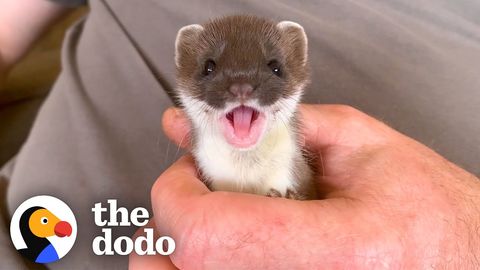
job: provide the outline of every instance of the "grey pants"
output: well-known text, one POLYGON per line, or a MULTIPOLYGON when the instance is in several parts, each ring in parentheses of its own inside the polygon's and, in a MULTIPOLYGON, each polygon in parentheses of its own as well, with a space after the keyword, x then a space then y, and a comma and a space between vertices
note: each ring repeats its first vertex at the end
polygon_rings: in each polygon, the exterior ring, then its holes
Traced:
MULTIPOLYGON (((177 147, 167 141, 161 130, 160 122, 162 111, 172 103, 165 92, 174 88, 173 48, 176 32, 183 25, 202 22, 209 18, 234 13, 251 13, 279 20, 293 20, 303 25, 309 38, 309 53, 313 71, 313 82, 307 91, 305 101, 311 103, 339 103, 352 105, 382 120, 404 133, 424 143, 475 174, 480 175, 480 14, 480 2, 472 0, 382 1, 367 0, 359 1, 273 1, 234 1, 90 0, 91 11, 87 17, 70 30, 64 44, 62 58, 63 71, 40 111, 27 141, 13 163, 3 170, 3 185, 7 185, 7 195, 1 203, 7 205, 7 219, 21 202, 35 195, 48 194, 58 197, 70 205, 77 217, 79 235, 75 246, 65 258, 48 266, 53 269, 123 269, 127 267, 127 257, 99 257, 92 254, 91 242, 101 229, 94 226, 91 209, 95 202, 104 202, 109 198, 118 199, 119 204, 131 208, 139 206, 150 208, 150 187, 161 172, 178 157, 177 147)), ((10 242, 7 228, 0 226, 0 269, 20 269, 25 266, 10 242)), ((136 227, 113 230, 118 235, 131 235, 136 227)))

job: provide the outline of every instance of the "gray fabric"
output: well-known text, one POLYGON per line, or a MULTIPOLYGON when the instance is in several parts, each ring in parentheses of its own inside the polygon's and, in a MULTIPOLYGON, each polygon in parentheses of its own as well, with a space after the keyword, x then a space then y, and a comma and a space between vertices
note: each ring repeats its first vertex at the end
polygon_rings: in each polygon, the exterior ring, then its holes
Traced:
POLYGON ((56 2, 60 4, 65 5, 70 7, 74 7, 78 6, 85 5, 87 4, 87 0, 50 0, 48 1, 56 2))
MULTIPOLYGON (((95 0, 90 2, 91 11, 85 21, 78 24, 69 34, 63 50, 63 71, 40 112, 29 137, 17 158, 11 173, 4 173, 9 180, 7 201, 10 214, 24 200, 37 194, 49 194, 59 197, 72 207, 78 219, 79 237, 72 251, 63 260, 51 265, 50 269, 126 269, 127 257, 96 257, 91 250, 92 238, 101 232, 94 225, 90 210, 94 203, 116 197, 120 204, 131 207, 142 206, 149 207, 150 188, 155 179, 178 155, 176 147, 168 143, 161 131, 160 122, 162 111, 171 104, 165 92, 174 84, 173 48, 176 31, 183 25, 201 22, 211 17, 235 13, 251 13, 276 19, 297 21, 304 26, 309 37, 310 55, 313 71, 313 81, 306 95, 306 101, 311 102, 350 104, 386 122, 401 131, 421 141, 475 174, 480 175, 480 122, 477 116, 480 105, 480 77, 478 73, 480 58, 480 2, 464 0, 452 1, 443 0, 414 2, 405 0, 389 1, 272 1, 167 1, 95 0)), ((14 269, 16 261, 2 259, 2 269, 14 269)), ((12 248, 1 237, 0 257, 12 248)), ((126 228, 121 234, 132 234, 135 228, 126 228)))
POLYGON ((5 106, 0 105, 0 121, 1 125, 9 128, 0 128, 0 167, 18 152, 18 150, 22 145, 26 138, 31 125, 33 123, 35 116, 43 101, 43 97, 38 97, 11 103, 5 106))

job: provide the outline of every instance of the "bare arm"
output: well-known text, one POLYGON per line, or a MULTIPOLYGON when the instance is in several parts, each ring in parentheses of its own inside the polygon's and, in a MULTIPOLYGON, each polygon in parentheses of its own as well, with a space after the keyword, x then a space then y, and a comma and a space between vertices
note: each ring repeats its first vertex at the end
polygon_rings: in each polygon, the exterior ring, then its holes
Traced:
POLYGON ((48 0, 0 0, 0 81, 5 76, 9 69, 14 65, 25 55, 36 40, 52 25, 63 15, 67 13, 69 8, 57 4, 48 0))

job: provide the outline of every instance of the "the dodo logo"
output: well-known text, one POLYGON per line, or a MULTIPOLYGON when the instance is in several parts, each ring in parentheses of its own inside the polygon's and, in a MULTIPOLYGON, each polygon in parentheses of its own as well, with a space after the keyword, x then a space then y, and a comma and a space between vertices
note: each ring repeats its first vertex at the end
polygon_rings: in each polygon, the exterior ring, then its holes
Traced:
POLYGON ((71 249, 75 241, 77 233, 77 226, 75 218, 70 208, 62 201, 56 198, 49 196, 43 195, 30 198, 21 204, 16 210, 11 220, 10 231, 12 241, 16 249, 23 255, 32 261, 38 263, 49 263, 54 262, 65 256, 71 249))

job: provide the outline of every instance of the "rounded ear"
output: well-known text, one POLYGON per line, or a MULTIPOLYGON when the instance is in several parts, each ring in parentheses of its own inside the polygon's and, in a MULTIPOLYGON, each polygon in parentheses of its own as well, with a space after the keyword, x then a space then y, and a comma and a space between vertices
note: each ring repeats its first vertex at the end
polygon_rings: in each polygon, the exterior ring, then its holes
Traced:
POLYGON ((291 21, 281 21, 276 25, 277 29, 281 32, 286 46, 292 50, 288 53, 296 57, 296 59, 299 59, 303 65, 307 65, 308 55, 308 42, 306 34, 303 27, 299 24, 291 21))
POLYGON ((186 56, 188 57, 192 52, 194 47, 197 42, 198 35, 204 30, 203 26, 197 24, 188 25, 183 27, 178 31, 175 43, 175 63, 178 68, 180 61, 181 57, 186 56))

